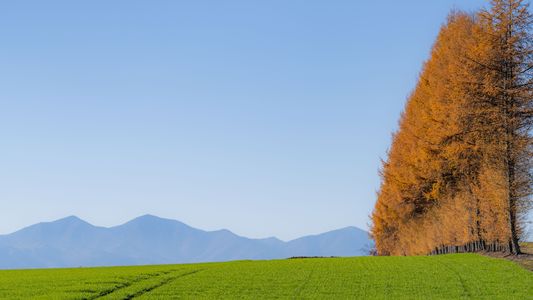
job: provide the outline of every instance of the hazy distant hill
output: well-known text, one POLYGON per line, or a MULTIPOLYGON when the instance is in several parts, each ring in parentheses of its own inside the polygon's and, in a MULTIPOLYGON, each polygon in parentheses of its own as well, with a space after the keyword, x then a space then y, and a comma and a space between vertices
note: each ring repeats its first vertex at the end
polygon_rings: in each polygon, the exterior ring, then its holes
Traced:
POLYGON ((52 222, 38 223, 8 235, 0 235, 0 268, 29 268, 153 264, 220 261, 243 259, 261 259, 284 258, 294 256, 350 256, 367 255, 366 250, 371 243, 366 232, 354 226, 284 242, 276 238, 258 239, 251 239, 239 236, 227 230, 205 231, 194 228, 175 220, 165 219, 149 215, 145 215, 118 226, 107 228, 95 226, 73 216, 52 222))

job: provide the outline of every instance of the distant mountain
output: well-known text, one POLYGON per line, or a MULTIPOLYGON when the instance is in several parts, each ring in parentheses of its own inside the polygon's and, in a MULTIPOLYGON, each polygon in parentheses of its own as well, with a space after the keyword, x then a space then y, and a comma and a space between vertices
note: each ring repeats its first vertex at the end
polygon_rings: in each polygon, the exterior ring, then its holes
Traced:
POLYGON ((259 239, 252 239, 239 236, 227 230, 205 231, 194 228, 175 220, 165 219, 150 215, 145 215, 118 226, 107 228, 92 225, 74 216, 55 221, 35 224, 8 235, 0 235, 0 269, 25 268, 68 267, 183 263, 225 261, 247 259, 266 259, 285 258, 295 256, 353 256, 366 255, 368 246, 372 243, 368 237, 368 233, 355 227, 349 227, 311 236, 307 236, 287 242, 275 238, 259 239))

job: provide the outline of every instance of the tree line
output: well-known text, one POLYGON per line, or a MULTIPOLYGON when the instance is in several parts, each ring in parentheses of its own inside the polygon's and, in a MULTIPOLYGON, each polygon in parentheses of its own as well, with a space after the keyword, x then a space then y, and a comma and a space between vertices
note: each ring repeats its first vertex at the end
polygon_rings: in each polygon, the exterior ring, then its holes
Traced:
POLYGON ((519 241, 524 232, 525 217, 532 203, 532 175, 533 147, 532 139, 533 115, 533 38, 531 31, 533 21, 528 2, 521 0, 492 0, 489 8, 470 13, 454 10, 442 27, 428 59, 424 65, 415 88, 409 97, 400 119, 398 130, 393 134, 391 147, 380 171, 382 180, 372 218, 371 232, 379 255, 416 255, 486 250, 520 253, 519 241))

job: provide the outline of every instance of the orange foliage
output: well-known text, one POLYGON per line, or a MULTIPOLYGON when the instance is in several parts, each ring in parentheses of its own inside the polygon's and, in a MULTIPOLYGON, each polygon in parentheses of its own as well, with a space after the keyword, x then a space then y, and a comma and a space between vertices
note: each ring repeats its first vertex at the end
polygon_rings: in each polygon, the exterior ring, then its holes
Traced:
POLYGON ((456 12, 452 13, 438 35, 429 60, 425 63, 416 87, 410 96, 400 120, 399 129, 393 136, 392 145, 381 171, 382 182, 372 217, 372 232, 379 255, 406 255, 427 254, 451 246, 474 245, 467 250, 487 249, 489 244, 500 245, 490 249, 520 252, 517 242, 520 231, 520 216, 531 202, 531 109, 533 105, 531 79, 532 41, 528 25, 533 21, 525 3, 518 0, 495 0, 492 10, 471 14, 456 12))

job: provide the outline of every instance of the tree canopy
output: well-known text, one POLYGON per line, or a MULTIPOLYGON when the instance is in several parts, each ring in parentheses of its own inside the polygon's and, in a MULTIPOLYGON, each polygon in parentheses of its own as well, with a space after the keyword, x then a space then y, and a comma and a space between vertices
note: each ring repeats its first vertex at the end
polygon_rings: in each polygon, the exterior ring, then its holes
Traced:
POLYGON ((520 252, 518 241, 523 233, 524 217, 531 204, 532 171, 533 69, 533 37, 530 30, 533 20, 526 2, 521 0, 493 0, 490 9, 471 13, 453 11, 443 26, 432 49, 430 57, 424 65, 415 88, 409 97, 399 123, 399 129, 393 136, 390 150, 380 172, 382 181, 373 213, 371 233, 376 243, 376 249, 379 255, 408 255, 479 250, 520 252))

